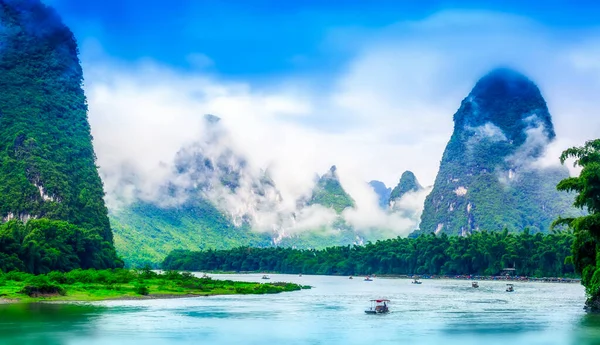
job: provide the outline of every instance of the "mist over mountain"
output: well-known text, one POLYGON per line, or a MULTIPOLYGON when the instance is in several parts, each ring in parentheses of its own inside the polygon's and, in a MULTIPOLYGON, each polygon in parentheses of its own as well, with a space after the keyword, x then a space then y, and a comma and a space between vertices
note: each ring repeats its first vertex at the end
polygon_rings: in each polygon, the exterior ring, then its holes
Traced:
POLYGON ((291 200, 285 200, 268 171, 252 165, 237 148, 232 137, 219 118, 213 115, 205 115, 201 122, 202 129, 199 139, 180 148, 170 162, 165 162, 162 182, 150 189, 137 174, 124 175, 118 184, 118 191, 127 190, 126 194, 115 194, 119 200, 111 210, 111 218, 119 251, 130 263, 141 264, 160 261, 171 249, 178 248, 194 250, 211 248, 222 249, 245 245, 264 246, 277 245, 304 248, 319 248, 335 245, 360 244, 367 240, 394 237, 403 231, 412 231, 418 223, 421 207, 412 195, 406 198, 404 208, 412 210, 407 215, 380 208, 376 194, 364 183, 352 190, 360 196, 357 202, 346 190, 335 166, 320 176, 316 174, 313 188, 291 200))
POLYGON ((421 186, 413 172, 409 171, 405 171, 402 175, 397 186, 391 191, 389 196, 388 203, 391 209, 394 209, 396 201, 400 199, 405 195, 410 192, 418 192, 424 189, 421 186))
POLYGON ((311 198, 308 203, 309 205, 313 205, 317 204, 334 210, 338 213, 340 213, 347 208, 355 207, 355 202, 344 189, 341 184, 336 171, 337 169, 335 165, 330 168, 328 172, 320 177, 313 191, 311 198))
POLYGON ((383 209, 385 209, 388 207, 390 196, 392 189, 386 186, 383 182, 375 180, 371 180, 369 184, 378 197, 379 206, 383 209))
POLYGON ((421 231, 465 235, 477 230, 501 230, 506 227, 511 231, 520 231, 527 227, 534 231, 548 231, 550 223, 558 216, 571 210, 572 196, 556 191, 556 183, 569 175, 568 169, 559 165, 558 159, 547 160, 544 154, 555 135, 552 120, 545 101, 536 85, 524 75, 510 69, 495 69, 480 79, 454 115, 454 131, 444 152, 437 177, 432 191, 426 199, 420 227, 421 231))

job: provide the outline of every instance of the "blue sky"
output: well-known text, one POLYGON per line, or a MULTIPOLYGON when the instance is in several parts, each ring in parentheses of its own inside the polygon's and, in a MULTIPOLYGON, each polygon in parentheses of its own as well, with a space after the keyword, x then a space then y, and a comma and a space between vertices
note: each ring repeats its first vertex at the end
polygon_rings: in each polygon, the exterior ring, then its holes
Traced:
POLYGON ((122 0, 48 0, 57 10, 81 42, 93 38, 99 41, 107 54, 125 60, 134 60, 150 57, 157 61, 180 68, 202 67, 225 76, 263 77, 271 74, 335 71, 353 57, 353 37, 344 36, 345 43, 335 37, 336 32, 356 30, 364 32, 385 27, 396 22, 423 19, 438 11, 474 9, 516 14, 532 19, 547 26, 572 30, 597 25, 600 17, 600 5, 583 1, 455 1, 357 1, 287 1, 265 0, 246 1, 186 0, 156 1, 122 0), (200 61, 192 56, 205 56, 200 61))

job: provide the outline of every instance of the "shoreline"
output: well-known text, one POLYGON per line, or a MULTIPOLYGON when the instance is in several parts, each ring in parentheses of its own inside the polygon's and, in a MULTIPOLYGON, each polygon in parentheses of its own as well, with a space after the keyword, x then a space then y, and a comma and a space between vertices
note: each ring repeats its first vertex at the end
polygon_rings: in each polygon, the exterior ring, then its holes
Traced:
MULTIPOLYGON (((212 293, 200 294, 187 293, 185 294, 161 294, 139 295, 131 295, 117 296, 95 299, 70 299, 68 298, 62 299, 58 296, 36 298, 36 300, 31 300, 31 298, 19 299, 14 298, 8 299, 4 298, 0 298, 0 305, 13 304, 49 303, 91 303, 111 301, 127 301, 150 300, 166 300, 170 299, 193 298, 220 296, 224 296, 229 294, 220 293, 210 294, 212 293)), ((244 295, 243 293, 238 295, 244 295)))
MULTIPOLYGON (((529 277, 513 276, 509 277, 503 276, 489 276, 467 275, 457 275, 453 276, 439 275, 429 275, 425 274, 421 275, 396 275, 392 274, 370 275, 366 274, 352 275, 330 274, 306 274, 302 273, 302 275, 310 276, 353 277, 364 277, 368 276, 372 278, 401 279, 421 279, 426 280, 435 279, 440 280, 444 279, 449 280, 460 280, 483 281, 501 281, 524 282, 564 283, 574 284, 575 283, 581 283, 581 278, 544 277, 540 278, 534 277, 529 277)), ((229 272, 219 271, 189 271, 193 273, 202 273, 218 275, 232 275, 237 274, 241 275, 260 274, 298 275, 301 273, 286 273, 266 271, 241 271, 237 272, 233 271, 229 272)))

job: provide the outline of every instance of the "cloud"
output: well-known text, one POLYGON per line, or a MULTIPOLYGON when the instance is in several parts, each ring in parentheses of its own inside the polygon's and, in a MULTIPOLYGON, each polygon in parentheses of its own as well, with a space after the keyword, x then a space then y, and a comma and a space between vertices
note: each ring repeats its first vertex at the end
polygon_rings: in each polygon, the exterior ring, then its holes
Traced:
POLYGON ((193 68, 198 69, 206 69, 214 66, 214 62, 211 58, 204 54, 200 53, 191 53, 193 54, 189 54, 186 58, 187 61, 193 68))
MULTIPOLYGON (((189 71, 176 70, 148 60, 130 64, 111 60, 94 44, 84 45, 83 58, 91 122, 98 162, 111 205, 134 198, 155 200, 161 184, 171 177, 173 157, 182 148, 203 136, 202 116, 208 113, 220 116, 232 139, 228 144, 256 169, 268 169, 281 194, 281 210, 296 210, 295 200, 310 191, 315 173, 325 172, 333 164, 337 165, 342 183, 357 202, 357 208, 344 214, 349 223, 367 227, 388 226, 399 234, 405 234, 414 224, 412 217, 396 219, 378 209, 376 198, 363 182, 376 179, 393 186, 403 171, 411 170, 427 185, 433 183, 442 153, 452 131, 452 116, 477 79, 498 65, 513 67, 523 72, 539 85, 548 103, 556 127, 557 139, 547 154, 554 154, 569 146, 578 145, 600 133, 597 95, 600 91, 600 66, 594 58, 600 46, 600 33, 592 30, 575 34, 545 27, 522 17, 488 12, 445 11, 419 21, 401 22, 382 29, 359 32, 338 28, 323 40, 332 48, 352 50, 351 58, 338 74, 328 76, 328 87, 321 86, 322 76, 282 75, 276 80, 235 80, 197 70, 189 71), (131 187, 130 180, 137 180, 135 188, 131 187), (89 55, 85 49, 95 47, 89 55)), ((296 228, 331 222, 330 212, 311 208, 298 217, 296 228)), ((276 220, 269 212, 258 211, 263 229, 276 220)), ((493 127, 483 126, 481 135, 498 135, 493 127)), ((226 204, 237 201, 235 197, 227 196, 226 204)), ((211 60, 199 55, 205 66, 211 60)))

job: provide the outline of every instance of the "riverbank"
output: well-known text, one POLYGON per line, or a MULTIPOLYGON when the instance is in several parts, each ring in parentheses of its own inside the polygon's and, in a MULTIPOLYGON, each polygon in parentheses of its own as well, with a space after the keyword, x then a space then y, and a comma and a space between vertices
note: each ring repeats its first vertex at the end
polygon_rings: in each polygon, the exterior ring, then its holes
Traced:
POLYGON ((377 275, 377 277, 384 278, 409 279, 435 279, 458 280, 488 281, 500 281, 523 282, 536 282, 559 283, 581 283, 581 279, 577 278, 547 277, 540 278, 520 276, 487 276, 465 275, 450 276, 442 275, 431 275, 433 276, 425 275, 377 275))
POLYGON ((280 282, 265 283, 240 282, 228 280, 214 280, 209 277, 199 278, 189 273, 169 272, 158 273, 148 270, 137 271, 133 270, 118 269, 101 271, 91 270, 77 270, 66 273, 58 272, 52 272, 46 275, 34 275, 18 272, 11 272, 0 275, 0 303, 27 303, 47 301, 84 301, 158 299, 240 294, 269 294, 296 291, 310 287, 297 284, 280 282))
MULTIPOLYGON (((360 274, 353 277, 364 277, 398 279, 434 279, 457 280, 491 281, 531 282, 562 283, 572 283, 581 284, 581 278, 563 277, 537 277, 515 276, 491 276, 469 275, 408 275, 378 274, 372 275, 366 274, 360 274)), ((295 275, 295 273, 285 273, 274 271, 214 271, 207 270, 198 273, 213 274, 286 274, 295 275)), ((346 275, 333 274, 327 275, 325 274, 321 276, 331 276, 350 277, 346 275)), ((314 275, 319 276, 318 274, 305 274, 308 275, 314 275)))

